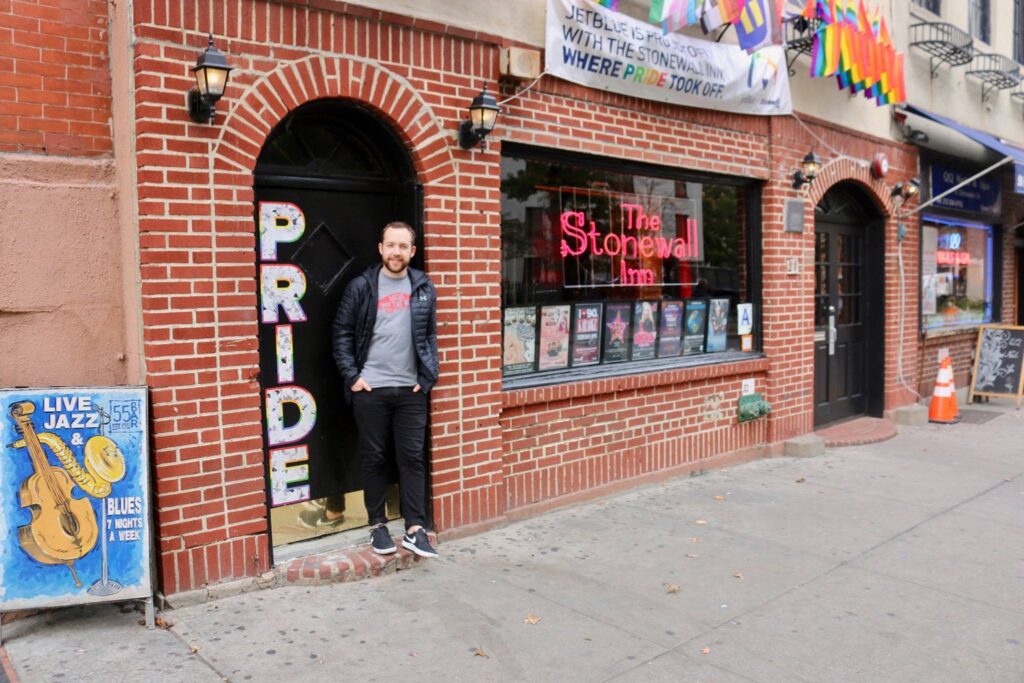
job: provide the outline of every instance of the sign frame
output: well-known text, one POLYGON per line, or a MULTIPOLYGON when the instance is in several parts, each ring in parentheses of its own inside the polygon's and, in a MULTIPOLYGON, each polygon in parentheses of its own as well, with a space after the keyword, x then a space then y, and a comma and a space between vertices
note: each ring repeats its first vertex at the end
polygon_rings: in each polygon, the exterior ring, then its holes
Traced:
POLYGON ((137 600, 145 601, 147 626, 153 628, 154 557, 152 497, 150 475, 148 386, 0 388, 0 507, 0 611, 6 611, 137 600), (50 533, 59 526, 64 534, 50 533))
POLYGON ((1024 332, 1024 326, 1019 326, 1003 324, 984 324, 979 326, 969 386, 968 399, 968 404, 973 403, 974 397, 979 396, 1016 399, 1016 410, 1020 410, 1024 396, 1024 358, 1021 358, 1021 370, 1018 382, 1017 390, 1015 394, 982 391, 975 390, 975 383, 981 358, 982 345, 986 330, 997 329, 1003 329, 1024 332))

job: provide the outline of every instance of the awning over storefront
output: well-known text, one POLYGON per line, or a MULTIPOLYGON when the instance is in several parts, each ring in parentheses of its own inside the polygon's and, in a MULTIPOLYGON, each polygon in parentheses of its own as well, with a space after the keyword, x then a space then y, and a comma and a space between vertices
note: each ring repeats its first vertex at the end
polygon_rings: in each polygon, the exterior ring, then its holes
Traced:
POLYGON ((911 113, 921 116, 958 132, 997 153, 1012 160, 1015 167, 1014 191, 1019 194, 1024 194, 1024 149, 987 133, 959 123, 911 104, 906 104, 902 107, 911 113))

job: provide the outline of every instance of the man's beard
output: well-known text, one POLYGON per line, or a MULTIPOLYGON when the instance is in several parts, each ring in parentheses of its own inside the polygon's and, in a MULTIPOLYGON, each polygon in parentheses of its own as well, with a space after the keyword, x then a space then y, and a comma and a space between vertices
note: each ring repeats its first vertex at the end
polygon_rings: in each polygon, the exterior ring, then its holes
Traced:
POLYGON ((388 259, 384 261, 384 267, 393 273, 399 273, 408 267, 408 261, 400 258, 396 258, 394 259, 388 259), (395 263, 399 264, 397 268, 392 265, 395 263))

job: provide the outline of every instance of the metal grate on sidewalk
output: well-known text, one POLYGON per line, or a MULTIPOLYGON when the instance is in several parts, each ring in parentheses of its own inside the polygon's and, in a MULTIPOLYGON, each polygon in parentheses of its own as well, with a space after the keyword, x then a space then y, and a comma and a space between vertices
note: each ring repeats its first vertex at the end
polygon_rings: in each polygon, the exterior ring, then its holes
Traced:
POLYGON ((1001 413, 993 411, 974 410, 968 409, 961 409, 960 414, 961 422, 971 424, 983 424, 1001 415, 1001 413))

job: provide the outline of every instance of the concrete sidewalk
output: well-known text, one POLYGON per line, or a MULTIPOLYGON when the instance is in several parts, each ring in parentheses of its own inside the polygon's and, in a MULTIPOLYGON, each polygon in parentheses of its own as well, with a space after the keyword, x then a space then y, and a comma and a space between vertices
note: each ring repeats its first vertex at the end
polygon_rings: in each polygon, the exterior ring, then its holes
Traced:
POLYGON ((763 460, 692 478, 672 480, 441 545, 442 557, 399 573, 355 583, 258 591, 163 613, 172 628, 147 631, 132 607, 110 606, 57 610, 5 626, 6 648, 20 681, 315 681, 334 680, 495 681, 916 681, 1024 681, 1024 417, 1006 403, 969 408, 1002 413, 984 424, 907 428, 891 441, 832 450, 817 458, 763 460))

